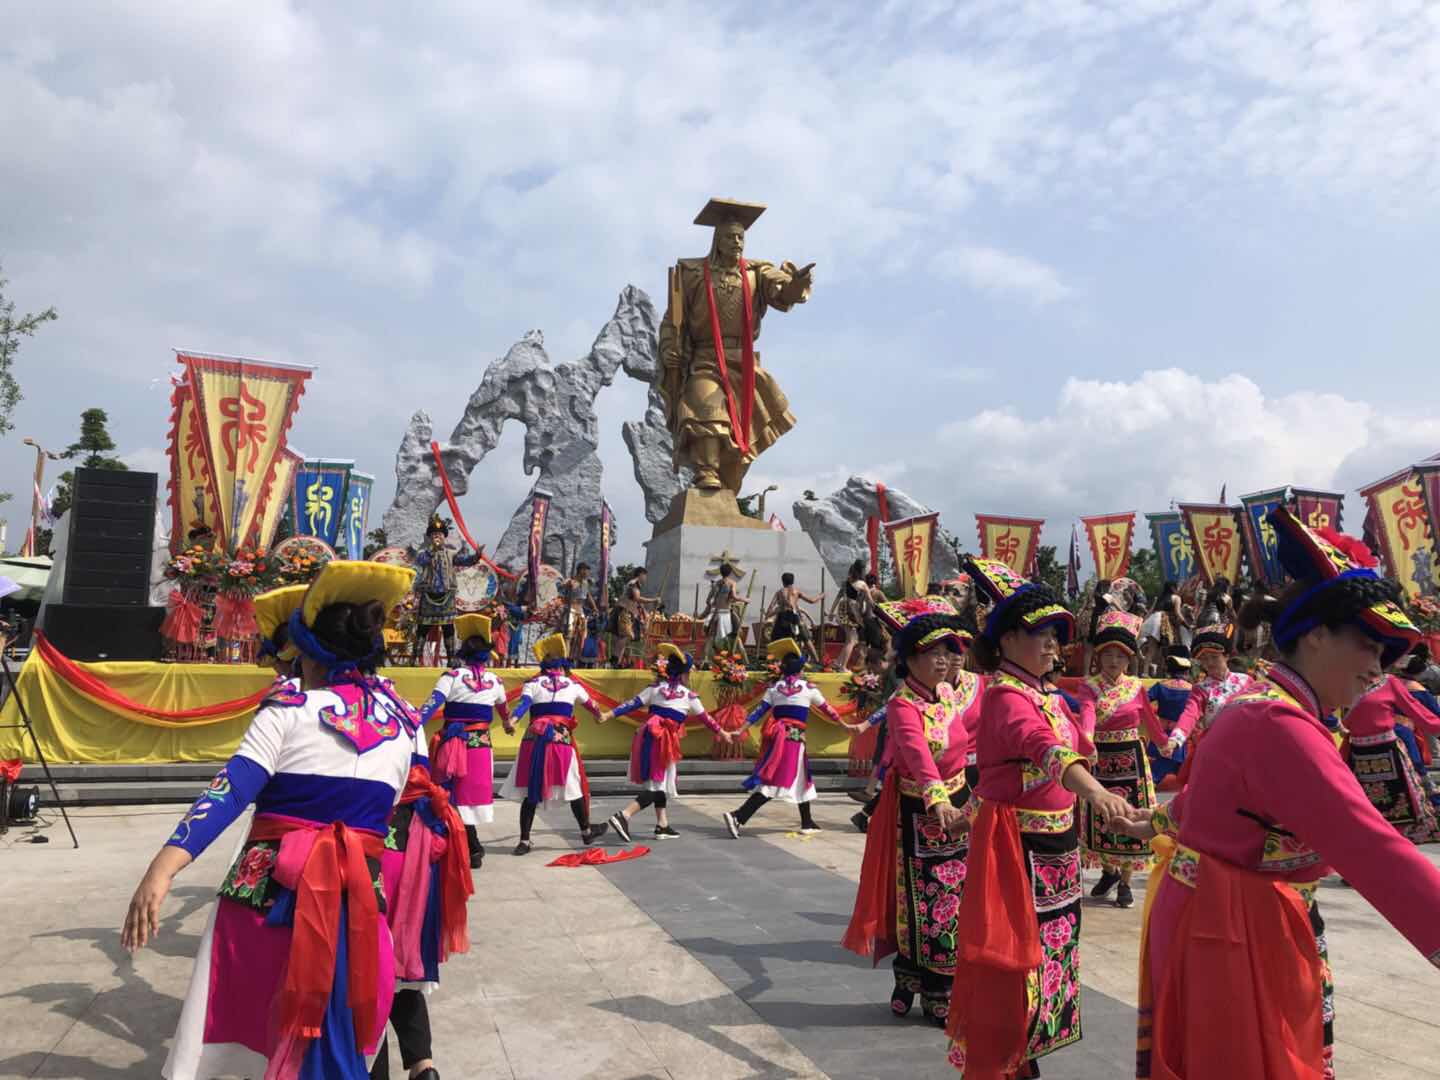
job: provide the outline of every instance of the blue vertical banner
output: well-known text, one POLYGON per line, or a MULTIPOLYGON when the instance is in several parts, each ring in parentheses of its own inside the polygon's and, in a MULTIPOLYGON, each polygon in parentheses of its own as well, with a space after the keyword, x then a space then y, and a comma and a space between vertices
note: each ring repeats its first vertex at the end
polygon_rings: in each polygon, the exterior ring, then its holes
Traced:
POLYGON ((297 470, 291 500, 291 515, 295 535, 315 537, 334 548, 340 540, 342 523, 346 510, 349 478, 354 465, 354 460, 306 459, 297 470))
POLYGON ((1193 545, 1181 514, 1173 511, 1146 515, 1150 526, 1157 556, 1162 569, 1164 580, 1177 583, 1188 580, 1197 570, 1193 545))
POLYGON ((375 479, 372 475, 353 471, 348 476, 348 488, 341 528, 341 537, 350 559, 362 559, 367 535, 371 496, 375 479))
POLYGON ((1247 553, 1253 575, 1272 587, 1283 584, 1285 574, 1278 558, 1276 534, 1267 517, 1272 511, 1286 503, 1289 488, 1283 487, 1240 497, 1247 553))

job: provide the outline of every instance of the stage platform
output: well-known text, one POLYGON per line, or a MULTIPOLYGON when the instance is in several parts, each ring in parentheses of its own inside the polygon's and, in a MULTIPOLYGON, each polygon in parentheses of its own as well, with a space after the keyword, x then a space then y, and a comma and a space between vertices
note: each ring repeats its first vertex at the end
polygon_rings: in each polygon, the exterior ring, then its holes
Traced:
MULTIPOLYGON (((60 656, 51 648, 31 652, 17 678, 19 693, 32 719, 43 752, 52 763, 152 765, 225 761, 235 751, 254 711, 253 698, 271 684, 273 673, 258 666, 129 662, 77 663, 60 656)), ((636 720, 628 717, 601 726, 582 708, 577 740, 586 759, 627 758, 636 720)), ((576 674, 603 705, 623 702, 654 680, 648 671, 577 670, 576 674)), ((808 750, 816 758, 847 757, 851 732, 814 714, 807 735, 808 750)), ((442 669, 401 667, 381 670, 407 700, 419 706, 430 694, 442 669)), ((19 726, 17 703, 8 699, 0 713, 0 757, 35 761, 34 750, 19 726)), ((696 672, 689 680, 713 714, 734 691, 706 672, 696 672)), ((691 759, 709 755, 713 740, 709 731, 696 723, 682 740, 682 752, 691 759)), ((836 709, 847 709, 841 690, 849 676, 817 673, 811 677, 836 709)), ((497 723, 493 736, 496 759, 513 760, 521 735, 507 736, 497 723)), ((512 694, 537 672, 530 668, 496 671, 512 694)), ((749 684, 738 697, 746 708, 752 707, 766 686, 759 681, 749 684)), ((758 726, 752 730, 748 751, 752 757, 757 749, 758 726)))

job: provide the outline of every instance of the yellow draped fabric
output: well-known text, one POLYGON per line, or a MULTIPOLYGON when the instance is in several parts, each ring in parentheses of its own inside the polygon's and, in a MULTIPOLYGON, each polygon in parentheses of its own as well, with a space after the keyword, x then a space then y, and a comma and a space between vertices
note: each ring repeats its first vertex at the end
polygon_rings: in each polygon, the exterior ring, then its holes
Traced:
MULTIPOLYGON (((41 661, 39 653, 31 653, 16 680, 45 756, 52 762, 130 764, 226 760, 236 749, 249 723, 252 711, 196 721, 156 720, 94 700, 41 661)), ((266 687, 274 679, 270 670, 252 666, 131 662, 107 662, 76 665, 122 696, 154 710, 181 711, 244 698, 266 687)), ((601 727, 588 712, 580 708, 579 740, 587 757, 627 757, 637 715, 601 727)), ((654 680, 648 671, 581 671, 575 673, 598 693, 623 703, 654 680)), ((414 706, 424 704, 442 671, 435 668, 394 668, 381 671, 414 706)), ((846 757, 851 732, 829 722, 809 724, 806 746, 814 756, 846 757)), ((0 729, 0 758, 35 760, 33 747, 22 729, 0 729)), ((705 727, 695 726, 683 737, 682 752, 695 758, 709 753, 712 737, 705 727)), ((496 758, 513 759, 524 725, 509 737, 497 722, 492 732, 496 758)), ((849 676, 818 674, 811 677, 832 704, 844 707, 840 689, 849 676)), ((716 679, 698 671, 689 681, 711 711, 717 708, 716 679)), ((497 670, 509 692, 537 674, 533 669, 497 670)), ((7 700, 0 714, 0 725, 20 722, 15 700, 7 700)), ((752 728, 752 747, 762 724, 752 728)), ((441 725, 438 718, 428 726, 431 733, 441 725)), ((752 695, 764 688, 752 683, 752 695)))

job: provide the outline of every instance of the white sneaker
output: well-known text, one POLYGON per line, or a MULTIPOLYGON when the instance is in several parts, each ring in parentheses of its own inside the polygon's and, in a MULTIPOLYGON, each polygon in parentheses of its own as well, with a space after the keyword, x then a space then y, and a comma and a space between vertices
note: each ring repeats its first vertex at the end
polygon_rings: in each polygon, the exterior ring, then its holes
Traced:
POLYGON ((630 831, 628 827, 628 822, 623 813, 617 812, 608 820, 611 827, 622 839, 626 843, 630 843, 632 839, 630 831))
POLYGON ((732 838, 738 838, 741 830, 741 825, 732 812, 723 812, 722 818, 732 838))
POLYGON ((823 830, 817 825, 812 825, 808 826, 802 826, 799 832, 803 835, 812 835, 820 832, 823 830))

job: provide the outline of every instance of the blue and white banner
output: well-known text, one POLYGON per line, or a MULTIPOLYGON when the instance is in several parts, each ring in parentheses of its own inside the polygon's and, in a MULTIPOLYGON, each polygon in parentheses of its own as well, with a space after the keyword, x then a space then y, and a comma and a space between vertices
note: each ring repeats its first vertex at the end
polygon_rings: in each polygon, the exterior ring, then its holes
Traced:
POLYGON ((334 548, 340 540, 342 523, 346 513, 349 480, 354 464, 353 460, 307 459, 299 468, 296 474, 291 500, 292 520, 295 535, 315 537, 334 548))
POLYGON ((375 478, 371 475, 358 472, 350 472, 348 483, 348 491, 341 531, 342 539, 350 559, 362 559, 368 530, 368 517, 375 478))
POLYGON ((1164 580, 1177 583, 1185 581, 1195 574, 1197 567, 1193 545, 1181 514, 1177 512, 1146 514, 1152 533, 1156 552, 1161 564, 1164 580))

